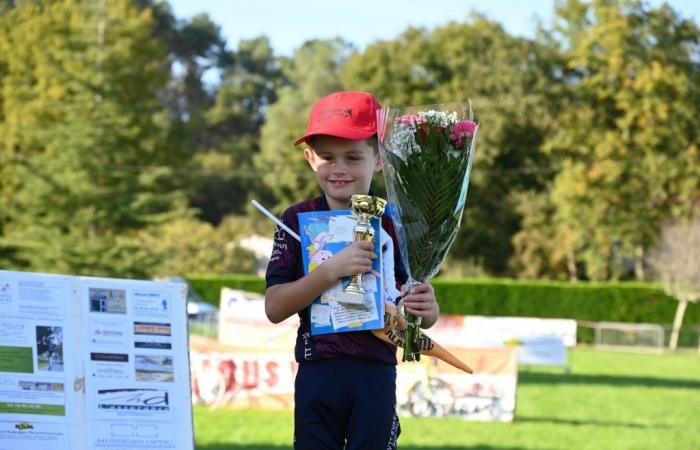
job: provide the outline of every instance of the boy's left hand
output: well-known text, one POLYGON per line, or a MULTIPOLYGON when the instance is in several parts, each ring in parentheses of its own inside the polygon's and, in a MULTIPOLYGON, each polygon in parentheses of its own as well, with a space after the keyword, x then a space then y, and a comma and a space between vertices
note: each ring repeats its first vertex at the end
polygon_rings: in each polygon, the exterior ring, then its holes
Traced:
POLYGON ((428 282, 423 282, 412 290, 411 294, 407 293, 406 285, 402 286, 401 291, 401 295, 405 304, 407 312, 422 317, 425 322, 424 326, 431 326, 437 320, 438 308, 433 288, 428 282))

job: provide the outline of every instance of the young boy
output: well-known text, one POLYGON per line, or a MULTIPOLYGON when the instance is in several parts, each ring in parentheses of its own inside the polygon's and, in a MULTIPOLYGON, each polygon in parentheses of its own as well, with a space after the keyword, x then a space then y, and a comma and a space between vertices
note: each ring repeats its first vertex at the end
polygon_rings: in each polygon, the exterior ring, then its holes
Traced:
MULTIPOLYGON (((294 448, 305 450, 327 449, 332 450, 375 450, 394 449, 400 429, 395 410, 396 368, 396 347, 381 340, 368 331, 347 332, 312 336, 310 330, 309 305, 341 278, 369 271, 375 256, 371 242, 355 242, 304 276, 300 244, 279 227, 275 235, 272 257, 267 269, 265 309, 270 322, 277 323, 296 313, 301 317, 294 354, 299 366, 295 383, 295 417, 294 448)), ((291 206, 282 215, 282 222, 299 235, 298 212, 349 209, 350 195, 368 194, 373 174, 381 169, 377 145, 376 113, 380 106, 374 96, 364 92, 337 92, 321 99, 312 107, 306 132, 295 144, 306 143, 310 148, 304 149, 304 157, 315 172, 323 194, 319 197, 291 206)), ((408 311, 421 316, 423 328, 432 326, 440 314, 432 287, 424 282, 409 295, 401 288, 408 311)), ((391 220, 386 215, 382 217, 382 228, 392 237, 394 250, 399 248, 391 220)), ((406 281, 397 250, 394 255, 383 254, 394 259, 398 279, 401 284, 406 281)))

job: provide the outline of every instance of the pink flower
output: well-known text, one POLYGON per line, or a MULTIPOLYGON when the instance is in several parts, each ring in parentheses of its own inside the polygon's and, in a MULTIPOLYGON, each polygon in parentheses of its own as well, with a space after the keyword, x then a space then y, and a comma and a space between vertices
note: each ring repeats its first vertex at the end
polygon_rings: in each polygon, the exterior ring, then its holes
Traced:
POLYGON ((398 118, 397 119, 398 122, 405 126, 410 127, 414 127, 426 121, 425 120, 424 118, 418 115, 405 115, 398 118))
POLYGON ((476 128, 476 123, 472 121, 468 120, 462 120, 464 121, 459 121, 453 126, 451 135, 451 139, 456 148, 462 148, 464 145, 466 140, 472 137, 476 128))

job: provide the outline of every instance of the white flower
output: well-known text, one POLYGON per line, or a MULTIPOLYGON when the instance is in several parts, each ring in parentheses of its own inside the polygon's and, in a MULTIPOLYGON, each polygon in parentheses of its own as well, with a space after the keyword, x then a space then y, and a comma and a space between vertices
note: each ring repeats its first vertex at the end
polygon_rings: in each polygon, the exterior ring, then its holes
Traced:
POLYGON ((448 114, 442 111, 429 110, 431 111, 419 112, 418 115, 423 118, 428 122, 437 124, 441 126, 448 127, 455 123, 457 120, 457 113, 454 111, 448 114))
POLYGON ((415 128, 399 124, 396 124, 394 128, 390 131, 391 134, 386 144, 386 149, 396 154, 404 160, 411 154, 415 152, 420 152, 420 148, 415 141, 415 128))

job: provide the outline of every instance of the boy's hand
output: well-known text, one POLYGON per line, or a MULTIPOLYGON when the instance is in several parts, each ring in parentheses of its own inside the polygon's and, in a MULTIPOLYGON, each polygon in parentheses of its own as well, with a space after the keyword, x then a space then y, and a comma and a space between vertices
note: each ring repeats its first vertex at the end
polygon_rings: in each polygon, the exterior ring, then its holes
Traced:
POLYGON ((439 310, 436 300, 433 287, 428 282, 423 282, 412 290, 411 294, 408 294, 406 285, 402 286, 401 293, 407 312, 422 317, 422 327, 427 328, 431 326, 438 320, 439 310))
POLYGON ((326 261, 324 265, 330 266, 329 268, 335 278, 349 277, 357 274, 369 272, 372 266, 372 262, 377 256, 373 251, 373 243, 369 241, 356 241, 326 261))

